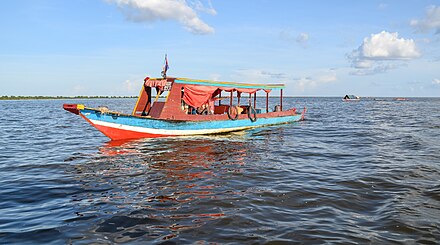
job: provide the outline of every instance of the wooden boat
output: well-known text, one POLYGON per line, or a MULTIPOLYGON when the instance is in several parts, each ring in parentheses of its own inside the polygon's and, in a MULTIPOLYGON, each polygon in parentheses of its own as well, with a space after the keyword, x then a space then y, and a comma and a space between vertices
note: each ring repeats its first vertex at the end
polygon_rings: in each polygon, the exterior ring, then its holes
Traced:
POLYGON ((112 140, 174 136, 212 134, 223 133, 271 125, 295 122, 304 119, 306 108, 299 114, 295 108, 283 110, 283 99, 282 95, 284 84, 254 84, 200 80, 181 78, 151 78, 146 77, 132 114, 125 114, 109 110, 105 108, 90 108, 81 104, 63 104, 64 109, 75 114, 79 115, 101 132, 112 140), (274 90, 280 90, 280 100, 273 110, 269 110, 269 93, 274 90), (256 102, 256 93, 263 89, 266 93, 266 109, 257 109, 256 102), (247 105, 240 104, 244 94, 248 98, 247 105), (229 103, 221 104, 223 99, 229 99, 229 103), (222 92, 228 94, 229 98, 222 97, 222 92), (154 99, 152 95, 153 90, 157 91, 154 99), (233 106, 233 102, 238 103, 233 106))
POLYGON ((399 98, 394 98, 394 100, 399 101, 408 101, 409 99, 408 98, 398 97, 399 98))
POLYGON ((360 97, 359 96, 351 95, 346 95, 343 97, 343 101, 348 102, 355 101, 353 102, 360 101, 360 97))

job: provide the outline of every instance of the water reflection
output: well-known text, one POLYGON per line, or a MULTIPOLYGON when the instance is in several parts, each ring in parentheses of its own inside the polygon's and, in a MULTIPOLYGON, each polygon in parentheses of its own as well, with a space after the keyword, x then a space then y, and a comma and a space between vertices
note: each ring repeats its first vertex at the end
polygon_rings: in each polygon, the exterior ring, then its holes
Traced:
POLYGON ((109 142, 102 146, 92 160, 83 164, 75 166, 76 178, 83 190, 73 197, 73 201, 78 208, 77 216, 81 218, 78 223, 85 219, 94 224, 89 229, 87 238, 81 237, 83 241, 104 234, 111 242, 126 242, 141 236, 149 239, 166 240, 176 237, 178 231, 197 228, 207 223, 229 215, 223 208, 229 204, 221 202, 244 194, 229 188, 226 184, 233 174, 240 174, 243 165, 257 156, 252 156, 250 149, 251 143, 245 133, 231 135, 156 139, 148 139, 133 141, 109 142))
MULTIPOLYGON (((182 139, 158 139, 129 142, 110 142, 86 122, 61 109, 63 103, 89 103, 93 107, 104 104, 121 111, 131 111, 134 100, 34 101, 1 101, 5 123, 1 124, 0 151, 0 243, 8 244, 93 243, 105 244, 122 243, 196 243, 211 242, 241 244, 294 243, 387 244, 437 244, 440 239, 440 165, 440 148, 439 99, 413 98, 406 102, 364 100, 355 104, 342 103, 340 98, 301 98, 297 101, 308 106, 306 121, 293 124, 244 131, 240 134, 182 139), (27 112, 39 115, 25 121, 22 115, 27 112), (58 112, 56 120, 52 115, 58 112)), ((291 98, 286 102, 297 105, 296 99, 291 98)))

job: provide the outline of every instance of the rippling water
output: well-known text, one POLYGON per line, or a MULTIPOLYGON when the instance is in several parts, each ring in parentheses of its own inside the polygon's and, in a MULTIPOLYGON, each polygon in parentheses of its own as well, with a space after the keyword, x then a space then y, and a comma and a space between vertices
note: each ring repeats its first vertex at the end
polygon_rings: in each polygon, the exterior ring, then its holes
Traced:
POLYGON ((321 243, 436 244, 440 238, 440 98, 415 98, 408 101, 376 100, 364 100, 358 103, 343 103, 340 98, 288 98, 285 102, 289 106, 308 107, 307 121, 216 136, 151 139, 123 142, 111 142, 79 117, 62 110, 62 103, 84 103, 91 106, 103 105, 129 112, 134 103, 132 99, 68 101, 47 100, 35 101, 0 101, 0 243, 45 243, 203 243, 321 243))

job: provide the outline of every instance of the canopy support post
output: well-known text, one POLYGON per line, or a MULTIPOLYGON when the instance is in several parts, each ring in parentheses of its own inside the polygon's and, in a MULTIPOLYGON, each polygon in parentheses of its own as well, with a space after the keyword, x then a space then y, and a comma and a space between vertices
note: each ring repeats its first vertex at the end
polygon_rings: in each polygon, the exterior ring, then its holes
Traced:
POLYGON ((145 105, 141 114, 141 116, 146 116, 148 115, 151 108, 151 87, 146 87, 144 86, 145 91, 147 95, 145 96, 147 96, 147 100, 145 105))
POLYGON ((280 92, 280 108, 282 112, 283 109, 283 89, 281 89, 280 92))
POLYGON ((238 105, 239 107, 240 105, 240 103, 241 93, 237 91, 238 105))
POLYGON ((233 100, 233 91, 231 91, 230 94, 230 105, 232 108, 233 100))
POLYGON ((256 91, 254 94, 254 108, 256 108, 256 91))
POLYGON ((222 92, 220 89, 219 96, 218 104, 220 107, 221 103, 221 100, 222 92))
POLYGON ((270 93, 266 92, 266 113, 270 112, 269 111, 269 94, 270 93))

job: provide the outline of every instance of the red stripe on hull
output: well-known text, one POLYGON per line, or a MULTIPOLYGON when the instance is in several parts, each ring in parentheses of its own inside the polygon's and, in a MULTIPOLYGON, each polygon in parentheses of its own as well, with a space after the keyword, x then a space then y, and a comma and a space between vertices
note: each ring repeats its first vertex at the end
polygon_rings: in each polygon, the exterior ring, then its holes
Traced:
POLYGON ((116 128, 99 125, 97 125, 93 123, 87 118, 83 115, 81 114, 82 117, 93 126, 106 136, 112 140, 136 139, 145 138, 156 138, 160 137, 173 136, 171 135, 154 134, 138 132, 125 130, 116 128))
POLYGON ((169 135, 162 135, 146 133, 131 131, 120 129, 104 126, 98 125, 94 125, 94 127, 98 129, 101 132, 108 137, 113 140, 133 139, 146 138, 151 138, 164 137, 169 135))

